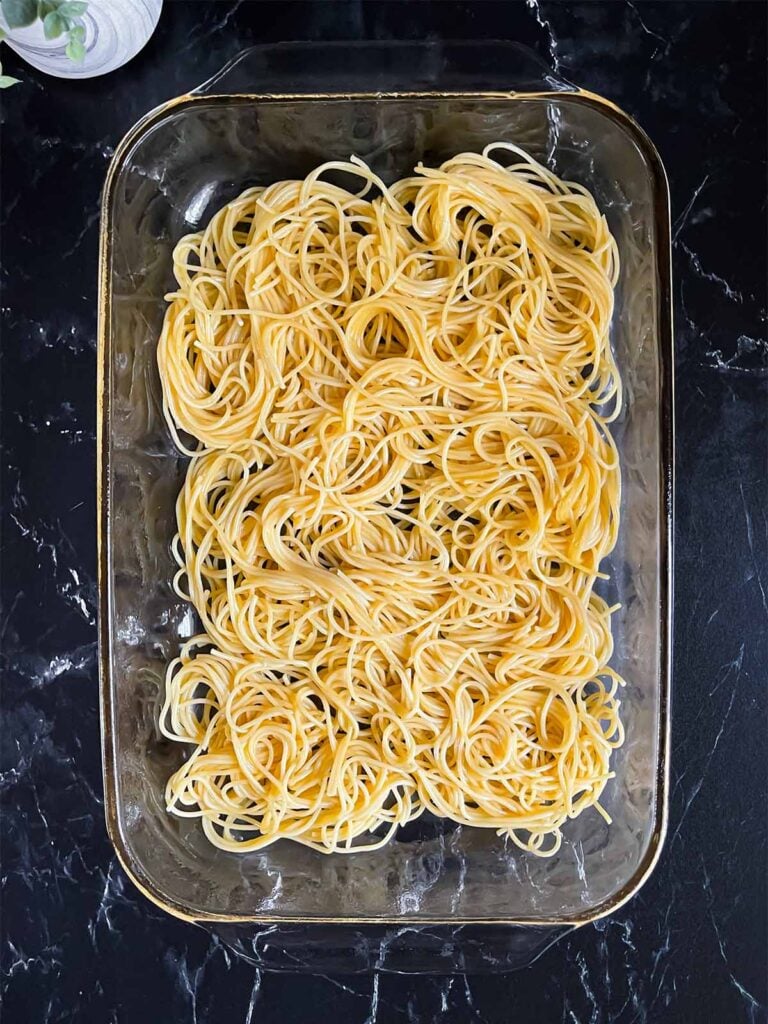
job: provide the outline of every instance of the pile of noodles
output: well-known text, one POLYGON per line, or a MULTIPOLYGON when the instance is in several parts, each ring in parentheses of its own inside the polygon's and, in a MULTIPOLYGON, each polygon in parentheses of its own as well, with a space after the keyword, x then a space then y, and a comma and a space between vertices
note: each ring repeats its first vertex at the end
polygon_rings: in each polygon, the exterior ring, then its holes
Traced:
POLYGON ((170 811, 200 818, 207 837, 220 848, 244 852, 286 837, 326 852, 375 848, 424 810, 470 825, 493 828, 535 854, 554 853, 565 821, 598 802, 610 774, 610 755, 623 740, 608 607, 594 591, 602 560, 616 543, 621 469, 607 424, 621 406, 620 382, 608 342, 618 255, 604 218, 586 189, 558 178, 511 144, 496 144, 480 155, 465 153, 388 187, 361 161, 325 163, 305 179, 250 189, 218 212, 203 232, 182 238, 174 253, 177 290, 171 294, 158 352, 166 415, 176 441, 192 458, 177 505, 176 590, 193 604, 205 629, 169 668, 161 725, 166 735, 192 748, 166 789, 170 811), (330 183, 341 171, 355 191, 330 183))

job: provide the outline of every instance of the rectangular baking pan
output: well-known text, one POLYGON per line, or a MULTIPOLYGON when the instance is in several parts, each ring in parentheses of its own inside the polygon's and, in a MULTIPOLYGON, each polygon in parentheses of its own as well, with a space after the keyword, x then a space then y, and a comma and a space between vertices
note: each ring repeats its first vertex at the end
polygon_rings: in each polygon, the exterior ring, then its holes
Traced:
POLYGON ((245 51, 205 86, 151 111, 118 145, 105 185, 101 229, 98 413, 100 656, 105 802, 108 831, 124 869, 149 898, 172 914, 195 921, 274 922, 514 923, 524 925, 576 925, 607 914, 627 900, 646 879, 658 856, 666 826, 670 665, 673 468, 672 350, 669 198, 665 174, 657 152, 640 128, 611 102, 555 79, 529 52, 512 44, 281 44, 245 51), (537 859, 487 831, 421 818, 378 852, 325 856, 287 841, 241 857, 210 847, 196 822, 169 816, 164 807, 164 785, 184 753, 161 737, 156 724, 166 664, 197 629, 193 612, 171 591, 174 503, 187 463, 174 448, 162 416, 155 348, 170 287, 173 244, 248 186, 304 175, 322 161, 358 154, 388 181, 408 173, 420 159, 430 164, 499 139, 515 141, 565 177, 581 182, 593 192, 618 242, 622 267, 611 334, 626 392, 626 407, 614 430, 623 465, 622 524, 604 593, 622 606, 614 618, 615 668, 628 680, 621 709, 628 736, 603 799, 613 824, 591 810, 566 826, 561 850, 552 859, 537 859))

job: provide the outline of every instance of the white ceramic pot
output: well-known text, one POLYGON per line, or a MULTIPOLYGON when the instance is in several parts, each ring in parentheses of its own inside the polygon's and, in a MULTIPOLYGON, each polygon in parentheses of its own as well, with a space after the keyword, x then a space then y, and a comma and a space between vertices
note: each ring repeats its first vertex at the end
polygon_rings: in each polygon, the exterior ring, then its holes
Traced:
POLYGON ((57 77, 77 79, 94 77, 108 73, 124 65, 141 50, 153 33, 160 15, 163 0, 90 0, 86 12, 78 21, 85 29, 85 60, 80 63, 73 62, 65 53, 67 42, 66 34, 50 41, 45 39, 42 23, 38 21, 25 28, 10 30, 0 14, 0 23, 7 34, 5 41, 25 62, 45 73, 57 77))

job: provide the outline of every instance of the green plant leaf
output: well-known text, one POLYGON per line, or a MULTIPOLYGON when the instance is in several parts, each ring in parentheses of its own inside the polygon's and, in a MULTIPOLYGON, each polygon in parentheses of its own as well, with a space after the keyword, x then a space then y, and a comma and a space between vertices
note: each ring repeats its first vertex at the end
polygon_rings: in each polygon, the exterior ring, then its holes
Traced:
POLYGON ((66 24, 64 20, 57 11, 51 11, 45 18, 43 23, 45 39, 54 39, 61 35, 66 29, 66 24))
POLYGON ((20 80, 14 77, 6 75, 0 75, 0 89, 4 89, 12 86, 16 84, 19 84, 20 80))
POLYGON ((84 0, 65 0, 58 8, 58 12, 62 17, 69 18, 75 18, 80 17, 86 12, 88 5, 84 0))
POLYGON ((51 0, 38 0, 37 7, 37 15, 40 20, 44 21, 47 15, 56 9, 56 3, 51 0))
POLYGON ((69 35, 70 40, 76 40, 82 43, 84 43, 86 35, 85 27, 81 25, 76 25, 71 28, 69 35))
POLYGON ((2 0, 2 10, 9 27, 12 29, 25 27, 33 23, 37 14, 37 7, 36 0, 2 0))
POLYGON ((1 28, 0 29, 0 41, 2 41, 6 36, 6 35, 5 31, 1 28))
POLYGON ((82 42, 78 39, 70 38, 65 51, 67 56, 71 60, 76 63, 81 63, 84 61, 86 54, 85 48, 82 42))

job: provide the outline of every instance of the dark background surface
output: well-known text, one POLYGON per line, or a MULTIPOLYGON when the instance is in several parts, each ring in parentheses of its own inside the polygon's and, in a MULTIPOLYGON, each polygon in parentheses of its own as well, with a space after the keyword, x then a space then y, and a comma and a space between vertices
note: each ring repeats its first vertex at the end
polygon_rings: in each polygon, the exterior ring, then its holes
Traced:
POLYGON ((760 2, 630 3, 345 3, 167 2, 156 35, 131 65, 103 79, 74 83, 43 77, 3 48, 4 71, 25 81, 2 95, 2 253, 3 610, 1 620, 4 715, 0 788, 4 805, 2 862, 4 1009, 6 1024, 46 1022, 352 1022, 448 1021, 691 1024, 766 1021, 766 648, 768 565, 766 538, 766 5, 760 2), (133 889, 116 863, 103 824, 96 655, 95 460, 95 372, 99 196, 109 158, 122 135, 147 109, 200 83, 248 43, 296 38, 424 38, 507 38, 530 44, 572 81, 614 100, 637 118, 659 147, 670 177, 673 203, 676 340, 677 480, 672 787, 669 835, 658 869, 639 895, 613 917, 565 936, 529 968, 504 976, 287 975, 257 970, 200 929, 164 916, 133 889))

